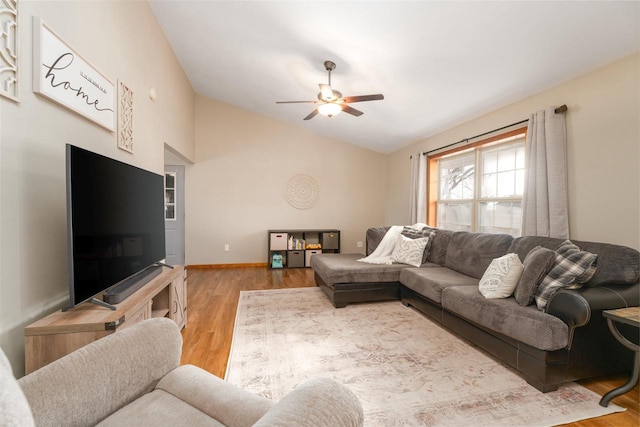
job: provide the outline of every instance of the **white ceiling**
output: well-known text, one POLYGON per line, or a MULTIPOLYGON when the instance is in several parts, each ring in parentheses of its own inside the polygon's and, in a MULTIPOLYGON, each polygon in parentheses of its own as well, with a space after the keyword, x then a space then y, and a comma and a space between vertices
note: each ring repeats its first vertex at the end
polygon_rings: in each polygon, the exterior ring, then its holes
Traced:
POLYGON ((586 1, 549 2, 315 1, 150 1, 151 7, 196 92, 250 111, 303 127, 311 131, 384 153, 391 152, 467 120, 547 89, 640 50, 640 2, 586 1), (275 104, 277 100, 316 100, 319 83, 327 83, 324 60, 332 60, 338 65, 332 75, 332 86, 346 95, 384 94, 385 100, 351 104, 365 113, 358 118, 344 113, 330 118, 319 115, 308 121, 301 120, 315 108, 312 104, 275 104))

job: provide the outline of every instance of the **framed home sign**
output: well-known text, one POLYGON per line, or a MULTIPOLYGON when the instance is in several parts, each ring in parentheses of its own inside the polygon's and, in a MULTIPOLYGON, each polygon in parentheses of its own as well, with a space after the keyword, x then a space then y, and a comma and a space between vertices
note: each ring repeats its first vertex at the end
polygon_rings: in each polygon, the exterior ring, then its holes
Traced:
POLYGON ((115 105, 115 86, 109 79, 92 66, 80 55, 65 42, 45 23, 39 17, 34 17, 33 22, 34 27, 33 56, 33 91, 38 93, 64 106, 113 132, 116 124, 115 105))

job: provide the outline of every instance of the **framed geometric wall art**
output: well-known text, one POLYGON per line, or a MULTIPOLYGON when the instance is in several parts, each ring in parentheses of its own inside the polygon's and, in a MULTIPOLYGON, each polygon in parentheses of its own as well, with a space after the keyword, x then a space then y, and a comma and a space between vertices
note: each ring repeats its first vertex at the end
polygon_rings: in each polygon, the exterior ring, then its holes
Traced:
POLYGON ((33 91, 54 101, 113 132, 115 128, 116 119, 115 112, 115 87, 110 80, 90 64, 68 44, 64 41, 45 23, 38 17, 33 18, 33 91))
POLYGON ((117 144, 120 149, 133 153, 133 92, 125 83, 118 79, 118 121, 117 144))
POLYGON ((5 97, 14 101, 19 101, 19 80, 18 71, 19 37, 18 14, 18 0, 0 0, 0 95, 5 97))

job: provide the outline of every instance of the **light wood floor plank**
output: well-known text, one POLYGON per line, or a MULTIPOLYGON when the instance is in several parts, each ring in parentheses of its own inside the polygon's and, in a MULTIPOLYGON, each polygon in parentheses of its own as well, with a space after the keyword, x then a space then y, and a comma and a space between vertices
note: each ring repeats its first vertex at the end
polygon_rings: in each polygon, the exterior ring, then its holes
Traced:
MULTIPOLYGON (((242 290, 276 289, 315 286, 312 269, 302 269, 271 270, 264 267, 239 267, 235 268, 194 269, 188 270, 188 325, 183 331, 183 350, 182 363, 196 365, 222 378, 224 377, 231 344, 239 295, 242 290)), ((614 399, 613 403, 626 408, 625 412, 582 421, 565 425, 575 427, 640 427, 640 411, 639 388, 637 384, 631 391, 614 399)), ((580 384, 601 395, 625 382, 627 378, 624 374, 581 381, 580 384)))

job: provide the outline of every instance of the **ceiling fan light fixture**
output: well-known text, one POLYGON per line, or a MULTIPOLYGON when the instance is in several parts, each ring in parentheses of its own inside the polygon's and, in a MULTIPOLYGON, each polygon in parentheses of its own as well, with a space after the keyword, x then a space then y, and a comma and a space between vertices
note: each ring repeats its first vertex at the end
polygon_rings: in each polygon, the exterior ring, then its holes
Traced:
POLYGON ((324 103, 326 104, 322 104, 317 107, 319 113, 325 116, 330 117, 331 117, 338 114, 342 111, 342 106, 338 104, 332 103, 324 103))
POLYGON ((322 99, 326 101, 330 101, 334 96, 334 92, 331 87, 332 86, 328 85, 320 84, 320 95, 322 99))

